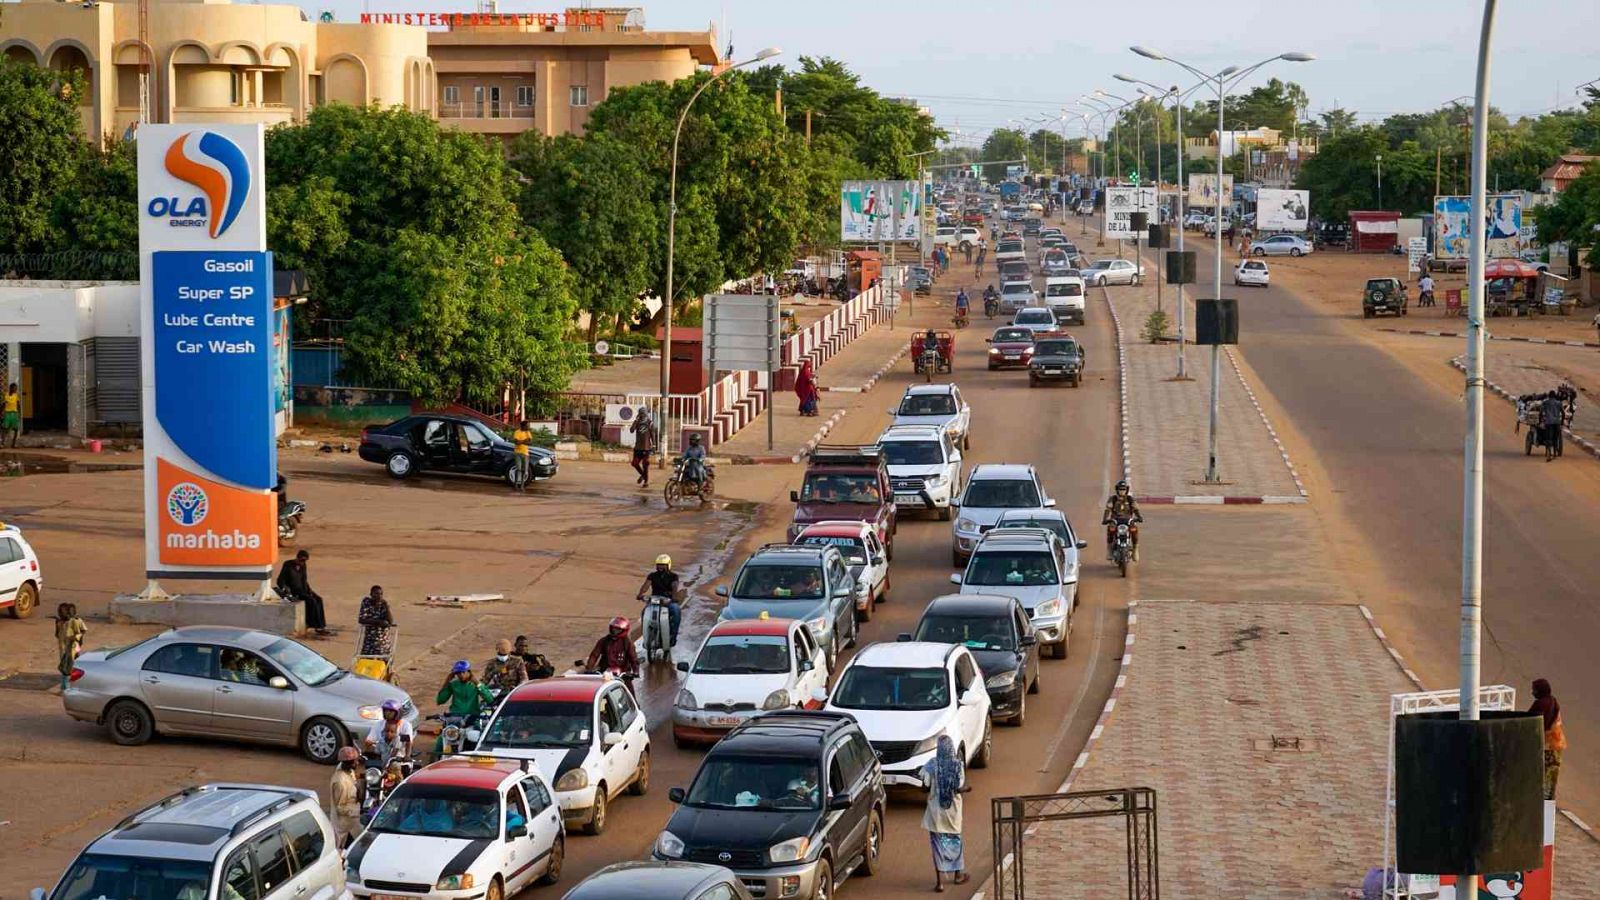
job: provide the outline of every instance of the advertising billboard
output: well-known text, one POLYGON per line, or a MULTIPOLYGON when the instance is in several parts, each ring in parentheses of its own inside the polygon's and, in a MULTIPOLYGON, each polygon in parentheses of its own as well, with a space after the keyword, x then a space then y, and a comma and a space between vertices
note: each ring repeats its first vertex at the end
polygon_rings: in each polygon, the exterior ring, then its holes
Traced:
MULTIPOLYGON (((1217 176, 1213 174, 1201 174, 1189 173, 1188 178, 1188 204, 1190 208, 1201 207, 1214 208, 1217 200, 1217 176)), ((1225 206, 1232 201, 1233 190, 1233 175, 1225 174, 1222 178, 1222 197, 1225 206)))
POLYGON ((1109 239, 1119 239, 1130 240, 1141 235, 1133 230, 1130 219, 1133 212, 1144 212, 1148 216, 1147 224, 1156 224, 1157 191, 1155 187, 1112 186, 1108 188, 1106 195, 1104 236, 1109 239))
POLYGON ((845 242, 918 241, 922 231, 923 187, 916 181, 846 181, 841 186, 841 239, 845 242))
POLYGON ((257 580, 268 575, 277 556, 276 524, 275 363, 278 359, 272 293, 272 257, 266 251, 262 125, 145 125, 138 141, 144 456, 146 576, 257 580))
MULTIPOLYGON (((1468 257, 1468 244, 1471 232, 1470 196, 1436 196, 1434 203, 1433 229, 1434 259, 1464 259, 1468 257)), ((1486 259, 1516 256, 1523 249, 1522 230, 1522 200, 1519 194, 1490 195, 1486 200, 1486 259)))
POLYGON ((1307 230, 1309 219, 1309 190, 1285 190, 1261 188, 1257 194, 1257 230, 1261 232, 1278 231, 1303 232, 1307 230))

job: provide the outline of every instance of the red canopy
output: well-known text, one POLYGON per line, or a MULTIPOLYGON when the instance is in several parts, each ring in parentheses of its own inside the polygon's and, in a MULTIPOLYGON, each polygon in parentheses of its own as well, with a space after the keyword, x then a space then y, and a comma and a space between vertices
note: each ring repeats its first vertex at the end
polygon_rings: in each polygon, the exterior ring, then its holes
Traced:
POLYGON ((1530 279, 1536 279, 1539 275, 1539 270, 1532 265, 1517 259, 1505 258, 1491 260, 1485 267, 1484 278, 1488 280, 1503 278, 1530 279))

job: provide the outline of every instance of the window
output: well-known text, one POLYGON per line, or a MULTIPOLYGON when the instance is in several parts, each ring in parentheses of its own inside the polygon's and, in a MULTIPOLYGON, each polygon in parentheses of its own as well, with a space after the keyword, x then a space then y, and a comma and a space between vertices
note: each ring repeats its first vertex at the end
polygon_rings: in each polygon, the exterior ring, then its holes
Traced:
POLYGON ((451 85, 443 86, 443 102, 447 105, 458 105, 460 102, 460 95, 459 86, 451 85))
POLYGON ((965 584, 976 586, 1042 587, 1060 584, 1054 554, 1048 549, 1011 550, 995 547, 975 554, 963 580, 965 584))
POLYGON ((426 444, 434 447, 443 448, 448 447, 450 440, 450 423, 438 420, 427 420, 424 426, 422 440, 426 444))
POLYGON ((283 832, 289 844, 296 871, 303 871, 315 865, 321 858, 326 845, 326 837, 319 823, 309 812, 298 812, 283 823, 283 832))
POLYGON ((830 796, 847 790, 849 783, 845 775, 840 752, 835 752, 829 764, 829 776, 828 787, 830 796))
POLYGON ((852 587, 852 583, 839 556, 830 559, 828 573, 832 591, 835 595, 842 593, 848 593, 852 587))
POLYGON ((536 816, 552 806, 552 798, 542 782, 536 776, 531 776, 524 779, 521 784, 529 805, 530 814, 536 816))
POLYGON ((519 107, 532 107, 534 104, 534 88, 530 85, 519 85, 516 89, 516 102, 519 107))
POLYGON ((292 875, 288 849, 284 842, 281 829, 274 828, 268 832, 252 840, 249 845, 255 862, 260 884, 261 896, 266 897, 291 879, 292 875))
POLYGON ((528 811, 522 793, 513 787, 506 793, 506 828, 508 835, 512 828, 520 825, 526 828, 529 821, 528 811))
POLYGON ((600 709, 600 717, 603 732, 621 732, 623 728, 623 719, 617 707, 616 699, 618 691, 608 691, 602 697, 600 709))
POLYGON ((218 648, 211 645, 175 644, 159 649, 148 658, 143 667, 147 671, 201 678, 215 678, 218 648))
POLYGON ((219 657, 219 675, 222 680, 236 683, 266 686, 272 678, 280 676, 278 671, 254 654, 246 651, 229 648, 223 648, 219 657))
POLYGON ((9 538, 0 538, 0 564, 8 563, 17 561, 22 558, 21 552, 16 542, 9 538))
POLYGON ((589 104, 587 85, 573 85, 569 87, 570 105, 576 107, 587 107, 589 104))
POLYGON ((621 729, 626 730, 632 725, 638 716, 638 710, 629 692, 622 689, 613 689, 612 693, 617 711, 621 729))
POLYGON ((258 900, 260 894, 255 875, 255 868, 248 846, 240 848, 233 853, 224 865, 222 878, 228 889, 222 892, 231 900, 236 897, 240 900, 258 900))
POLYGON ((847 789, 858 781, 866 762, 860 755, 858 750, 851 742, 848 736, 835 744, 835 764, 840 767, 843 778, 843 789, 847 789))

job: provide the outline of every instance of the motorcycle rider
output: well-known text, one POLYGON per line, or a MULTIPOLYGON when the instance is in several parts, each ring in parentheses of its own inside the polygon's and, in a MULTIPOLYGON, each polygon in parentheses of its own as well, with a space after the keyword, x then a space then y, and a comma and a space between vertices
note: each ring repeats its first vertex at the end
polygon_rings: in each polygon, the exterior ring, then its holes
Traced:
POLYGON ((522 658, 512 653, 512 641, 505 639, 496 642, 496 655, 484 665, 484 683, 490 689, 502 695, 512 690, 527 680, 528 676, 526 667, 522 658))
POLYGON ((587 660, 586 668, 591 671, 615 671, 623 675, 637 676, 639 669, 638 658, 629 633, 630 623, 626 617, 617 616, 608 625, 608 633, 597 642, 587 660))
MULTIPOLYGON (((494 697, 486 687, 476 679, 468 660, 458 660, 453 665, 449 675, 436 696, 436 703, 448 705, 444 716, 458 718, 464 723, 475 717, 488 705, 493 703, 494 697)), ((435 744, 435 754, 441 753, 443 745, 443 728, 435 744)))
POLYGON ((1106 535, 1108 560, 1110 558, 1112 545, 1115 539, 1116 525, 1120 522, 1128 522, 1134 559, 1137 560, 1139 536, 1138 523, 1142 521, 1142 515, 1131 493, 1128 483, 1124 480, 1119 480, 1114 487, 1114 493, 1107 501, 1103 515, 1102 524, 1107 526, 1106 535))
POLYGON ((998 310, 999 295, 992 283, 985 288, 983 295, 984 305, 986 316, 993 317, 998 310))
POLYGON ((410 757, 415 736, 414 726, 402 717, 402 704, 396 700, 386 700, 381 707, 381 720, 371 727, 364 740, 367 751, 377 757, 380 767, 385 766, 394 758, 402 759, 410 757))
POLYGON ((654 570, 648 573, 637 595, 636 599, 643 603, 649 596, 659 596, 669 598, 670 644, 675 645, 678 638, 681 615, 681 606, 678 599, 681 581, 680 576, 671 570, 672 562, 670 555, 662 554, 656 558, 654 570))
POLYGON ((683 462, 683 479, 698 485, 704 481, 707 452, 701 441, 701 434, 697 432, 691 432, 688 437, 688 445, 684 447, 680 458, 683 462))
POLYGON ((1434 282, 1430 274, 1425 271, 1418 283, 1419 293, 1419 306, 1434 306, 1434 282))

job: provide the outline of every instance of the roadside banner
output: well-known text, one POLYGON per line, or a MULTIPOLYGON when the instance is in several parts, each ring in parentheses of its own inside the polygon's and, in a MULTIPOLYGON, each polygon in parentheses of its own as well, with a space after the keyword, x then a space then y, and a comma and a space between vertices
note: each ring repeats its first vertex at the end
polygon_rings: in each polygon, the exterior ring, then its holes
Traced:
MULTIPOLYGON (((1522 199, 1520 194, 1489 195, 1486 199, 1486 258, 1503 258, 1517 256, 1523 247, 1522 230, 1522 199)), ((1468 196, 1436 196, 1433 220, 1435 257, 1442 260, 1467 258, 1469 237, 1471 233, 1471 202, 1468 196)))
POLYGON ((1131 215, 1136 212, 1146 213, 1149 222, 1155 222, 1157 209, 1157 189, 1153 187, 1115 186, 1108 188, 1106 198, 1104 237, 1112 239, 1130 240, 1140 235, 1131 226, 1131 215))
POLYGON ((923 186, 917 181, 845 181, 841 187, 841 240, 847 242, 916 241, 922 234, 923 186))
MULTIPOLYGON (((1217 199, 1217 176, 1213 174, 1204 174, 1188 173, 1188 202, 1191 207, 1214 207, 1217 199)), ((1222 178, 1222 197, 1225 205, 1231 201, 1233 193, 1233 175, 1225 174, 1222 178)))
POLYGON ((1309 190, 1286 190, 1261 188, 1257 194, 1257 230, 1261 232, 1274 231, 1303 232, 1307 230, 1309 218, 1309 190))

